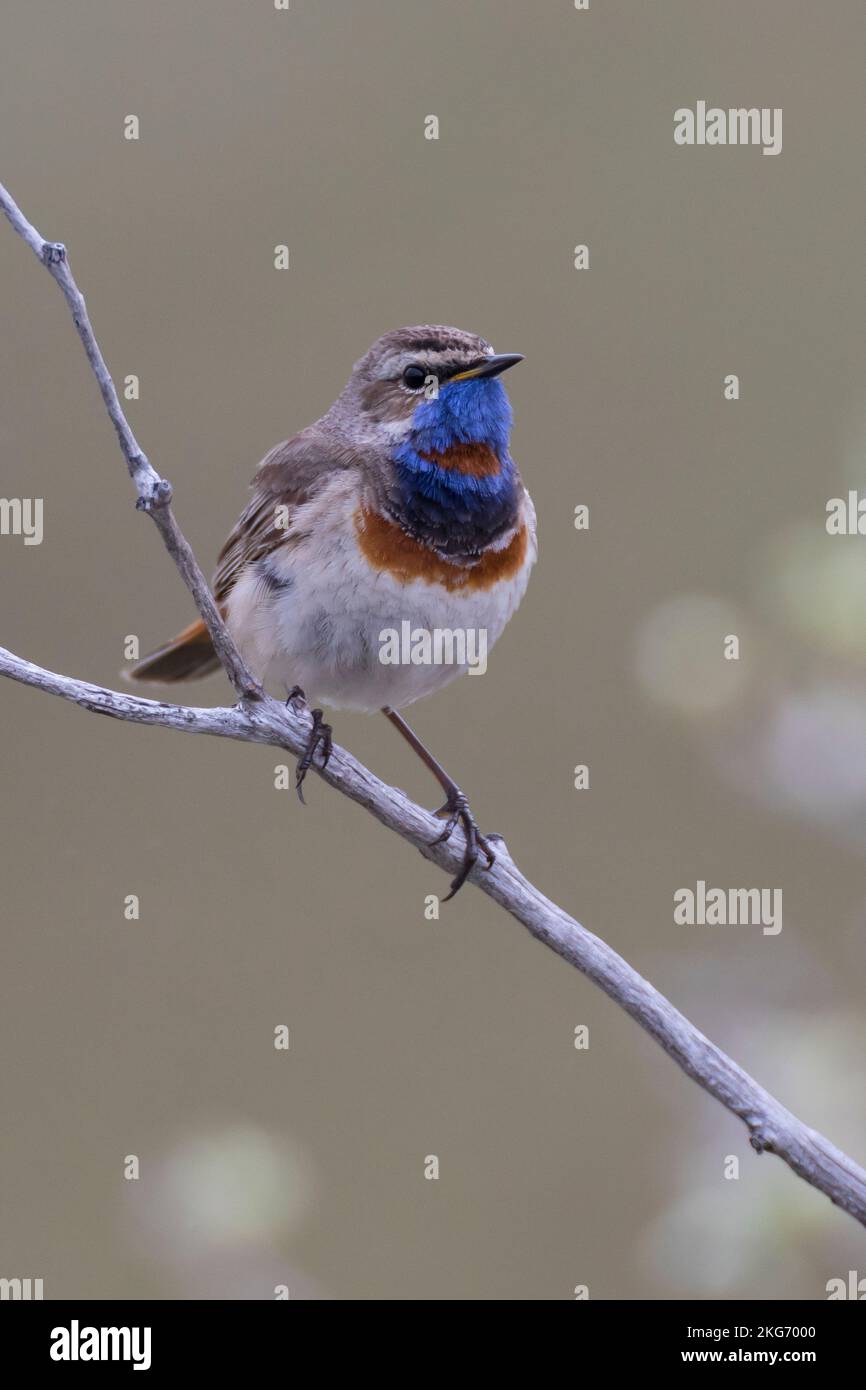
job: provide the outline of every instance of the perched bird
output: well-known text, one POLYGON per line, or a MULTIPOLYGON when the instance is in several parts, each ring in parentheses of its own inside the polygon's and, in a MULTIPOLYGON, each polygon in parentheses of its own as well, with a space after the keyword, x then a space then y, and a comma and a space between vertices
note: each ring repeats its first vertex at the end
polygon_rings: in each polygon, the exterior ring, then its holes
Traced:
MULTIPOLYGON (((355 365, 346 387, 321 419, 268 452, 252 481, 252 496, 219 555, 212 591, 249 670, 263 683, 278 682, 294 701, 314 695, 330 706, 384 712, 435 775, 447 797, 438 814, 447 820, 439 843, 460 823, 466 838, 464 861, 448 896, 459 890, 481 852, 492 865, 493 853, 474 821, 466 798, 397 712, 467 670, 465 664, 382 660, 382 634, 388 631, 481 632, 489 650, 522 599, 536 555, 535 510, 508 451, 512 412, 499 374, 523 359, 520 354, 496 354, 486 340, 453 327, 423 325, 385 333, 355 365)), ((205 675, 219 666, 207 631, 201 620, 126 672, 134 680, 179 682, 205 675)), ((298 792, 317 752, 324 767, 330 752, 331 729, 315 709, 311 739, 296 768, 298 792)))

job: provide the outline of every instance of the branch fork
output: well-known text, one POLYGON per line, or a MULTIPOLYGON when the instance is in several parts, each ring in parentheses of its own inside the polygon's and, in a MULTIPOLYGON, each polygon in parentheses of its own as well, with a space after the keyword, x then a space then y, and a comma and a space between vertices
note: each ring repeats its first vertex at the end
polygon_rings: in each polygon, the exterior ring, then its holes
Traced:
MULTIPOLYGON (((148 512, 170 505, 173 497, 173 490, 172 485, 166 478, 161 478, 153 485, 151 497, 139 496, 135 505, 137 510, 148 512)), ((148 461, 142 454, 137 463, 136 471, 141 471, 149 467, 148 461)))

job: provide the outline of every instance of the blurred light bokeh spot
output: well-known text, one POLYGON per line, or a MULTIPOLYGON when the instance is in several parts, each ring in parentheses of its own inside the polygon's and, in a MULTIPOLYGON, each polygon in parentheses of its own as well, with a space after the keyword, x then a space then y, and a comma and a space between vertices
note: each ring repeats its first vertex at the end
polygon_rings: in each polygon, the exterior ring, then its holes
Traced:
POLYGON ((798 523, 777 533, 768 540, 759 586, 762 597, 777 621, 814 649, 843 656, 861 666, 866 665, 866 537, 829 536, 822 525, 798 523))
POLYGON ((731 603, 710 595, 684 595, 668 600, 654 609, 645 619, 638 632, 636 656, 637 677, 641 686, 656 702, 672 711, 693 716, 716 713, 736 702, 744 691, 747 679, 742 660, 726 659, 724 651, 725 638, 732 633, 740 639, 742 657, 747 638, 743 614, 731 603))
POLYGON ((861 847, 866 841, 866 688, 854 682, 805 680, 800 687, 778 684, 776 690, 763 692, 762 706, 751 718, 739 718, 701 744, 720 778, 741 795, 745 793, 767 809, 816 824, 840 842, 861 847))
POLYGON ((866 806, 866 699, 863 691, 849 689, 842 685, 823 684, 810 690, 789 695, 777 704, 764 746, 766 761, 764 770, 779 798, 789 806, 818 818, 834 820, 859 804, 866 806))
POLYGON ((150 1256, 170 1260, 194 1260, 210 1252, 267 1247, 296 1230, 313 1203, 315 1187, 311 1162, 298 1145, 282 1136, 278 1139, 253 1126, 237 1125, 182 1139, 158 1165, 136 1194, 134 1223, 139 1241, 150 1256))

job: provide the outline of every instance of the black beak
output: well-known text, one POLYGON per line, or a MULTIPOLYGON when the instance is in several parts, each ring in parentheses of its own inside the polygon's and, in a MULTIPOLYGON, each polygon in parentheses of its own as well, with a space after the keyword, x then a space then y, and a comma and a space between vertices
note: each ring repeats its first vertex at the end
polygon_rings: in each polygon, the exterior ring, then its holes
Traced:
POLYGON ((509 354, 497 354, 485 357, 475 365, 450 377, 451 382, 484 377, 488 378, 497 376, 506 370, 524 359, 523 354, 513 353, 509 354))

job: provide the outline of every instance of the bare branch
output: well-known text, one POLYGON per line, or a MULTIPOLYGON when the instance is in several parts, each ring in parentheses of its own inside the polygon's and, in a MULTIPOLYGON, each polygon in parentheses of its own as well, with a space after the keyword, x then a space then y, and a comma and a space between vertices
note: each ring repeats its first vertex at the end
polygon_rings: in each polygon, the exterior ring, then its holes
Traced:
POLYGON ((219 613, 208 586, 189 545, 179 528, 171 510, 172 488, 170 483, 156 472, 140 447, 126 419, 113 382, 92 329, 84 300, 72 274, 66 249, 62 243, 46 241, 26 218, 7 190, 0 183, 0 207, 14 229, 28 245, 62 290, 100 390, 107 412, 116 432, 129 472, 138 492, 137 507, 151 515, 207 627, 222 665, 239 696, 255 698, 260 688, 245 665, 219 613))
MULTIPOLYGON (((866 1226, 866 1172, 819 1133, 807 1127, 695 1027, 617 953, 552 902, 520 873, 500 836, 494 838, 497 858, 491 869, 474 867, 469 880, 507 911, 536 938, 592 980, 652 1036, 688 1075, 746 1124, 753 1148, 778 1154, 794 1172, 866 1226)), ((62 248, 43 240, 0 185, 0 205, 11 223, 62 287, 145 510, 150 511, 211 632, 218 653, 241 701, 232 708, 194 708, 168 704, 114 691, 48 671, 0 648, 0 675, 117 719, 273 746, 299 755, 309 735, 309 720, 263 693, 245 668, 216 609, 204 579, 169 509, 170 487, 153 471, 127 424, 62 248)), ((446 844, 433 844, 442 824, 398 790, 386 785, 337 744, 321 777, 333 788, 364 807, 383 824, 416 847, 435 864, 453 876, 463 859, 462 843, 456 835, 446 844)))

